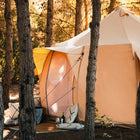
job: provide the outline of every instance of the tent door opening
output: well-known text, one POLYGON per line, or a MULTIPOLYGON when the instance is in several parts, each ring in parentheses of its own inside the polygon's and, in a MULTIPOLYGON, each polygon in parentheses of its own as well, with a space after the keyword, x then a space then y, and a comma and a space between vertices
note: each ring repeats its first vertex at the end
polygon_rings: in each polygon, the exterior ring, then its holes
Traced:
POLYGON ((52 56, 52 57, 49 68, 46 85, 46 92, 48 109, 49 115, 56 116, 61 116, 63 111, 64 113, 68 107, 72 105, 73 105, 73 98, 73 81, 74 75, 68 60, 66 54, 58 52, 54 52, 52 56))

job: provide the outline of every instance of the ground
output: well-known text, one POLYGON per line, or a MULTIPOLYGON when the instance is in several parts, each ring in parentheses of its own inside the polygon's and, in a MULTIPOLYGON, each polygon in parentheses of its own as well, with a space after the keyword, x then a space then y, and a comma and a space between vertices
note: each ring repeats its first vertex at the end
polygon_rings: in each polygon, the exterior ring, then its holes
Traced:
MULTIPOLYGON (((100 126, 99 124, 96 124, 95 130, 96 140, 138 140, 138 134, 137 136, 136 126, 131 124, 120 124, 116 125, 113 127, 108 127, 108 128, 100 126)), ((84 130, 72 131, 68 131, 60 130, 60 131, 45 133, 38 133, 37 136, 37 140, 73 140, 84 140, 84 130)), ((10 96, 11 102, 17 102, 18 100, 18 85, 12 85, 10 91, 10 96)), ((7 127, 5 127, 4 132, 4 139, 7 140, 15 131, 10 129, 7 127)), ((39 96, 39 86, 37 85, 35 85, 34 92, 34 96, 37 97, 39 96)), ((17 132, 15 136, 10 139, 14 140, 18 140, 18 134, 17 132)), ((5 115, 8 115, 8 110, 6 110, 5 113, 5 115)))

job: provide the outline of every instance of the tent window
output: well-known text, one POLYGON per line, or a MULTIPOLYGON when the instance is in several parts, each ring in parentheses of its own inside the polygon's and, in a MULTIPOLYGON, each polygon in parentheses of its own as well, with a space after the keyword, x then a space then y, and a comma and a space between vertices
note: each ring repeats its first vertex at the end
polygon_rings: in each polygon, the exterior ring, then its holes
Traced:
POLYGON ((68 107, 72 105, 73 105, 72 97, 73 83, 73 74, 74 76, 72 69, 70 72, 71 67, 68 61, 67 57, 64 53, 54 52, 53 56, 51 61, 49 70, 48 75, 46 89, 47 93, 47 101, 49 112, 50 115, 54 115, 58 116, 62 114, 62 112, 65 112, 68 107))

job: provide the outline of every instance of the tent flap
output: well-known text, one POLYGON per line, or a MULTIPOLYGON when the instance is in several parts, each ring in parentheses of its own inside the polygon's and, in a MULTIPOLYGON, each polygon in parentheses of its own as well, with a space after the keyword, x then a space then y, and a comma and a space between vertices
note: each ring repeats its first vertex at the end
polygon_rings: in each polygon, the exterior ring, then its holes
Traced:
POLYGON ((44 63, 48 54, 49 54, 50 50, 45 49, 41 48, 35 48, 37 49, 33 49, 33 54, 34 62, 36 66, 36 70, 38 74, 39 75, 40 75, 43 69, 44 63))

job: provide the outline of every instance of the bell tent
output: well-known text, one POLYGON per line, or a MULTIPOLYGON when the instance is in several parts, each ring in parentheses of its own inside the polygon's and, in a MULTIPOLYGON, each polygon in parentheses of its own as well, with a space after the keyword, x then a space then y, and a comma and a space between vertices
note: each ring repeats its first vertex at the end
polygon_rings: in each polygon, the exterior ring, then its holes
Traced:
MULTIPOLYGON (((131 12, 120 7, 117 7, 116 9, 102 20, 100 26, 100 35, 98 52, 97 59, 97 69, 95 91, 95 97, 96 105, 101 115, 105 114, 110 117, 113 121, 127 123, 135 123, 135 113, 136 99, 137 89, 140 78, 140 18, 136 16, 131 12)), ((34 60, 39 78, 40 92, 41 102, 44 109, 44 113, 56 116, 60 116, 68 107, 78 103, 78 117, 81 121, 85 119, 86 99, 86 78, 87 72, 88 60, 90 41, 90 29, 89 29, 76 36, 71 39, 58 44, 56 44, 50 47, 42 48, 37 48, 33 50, 34 60)))

